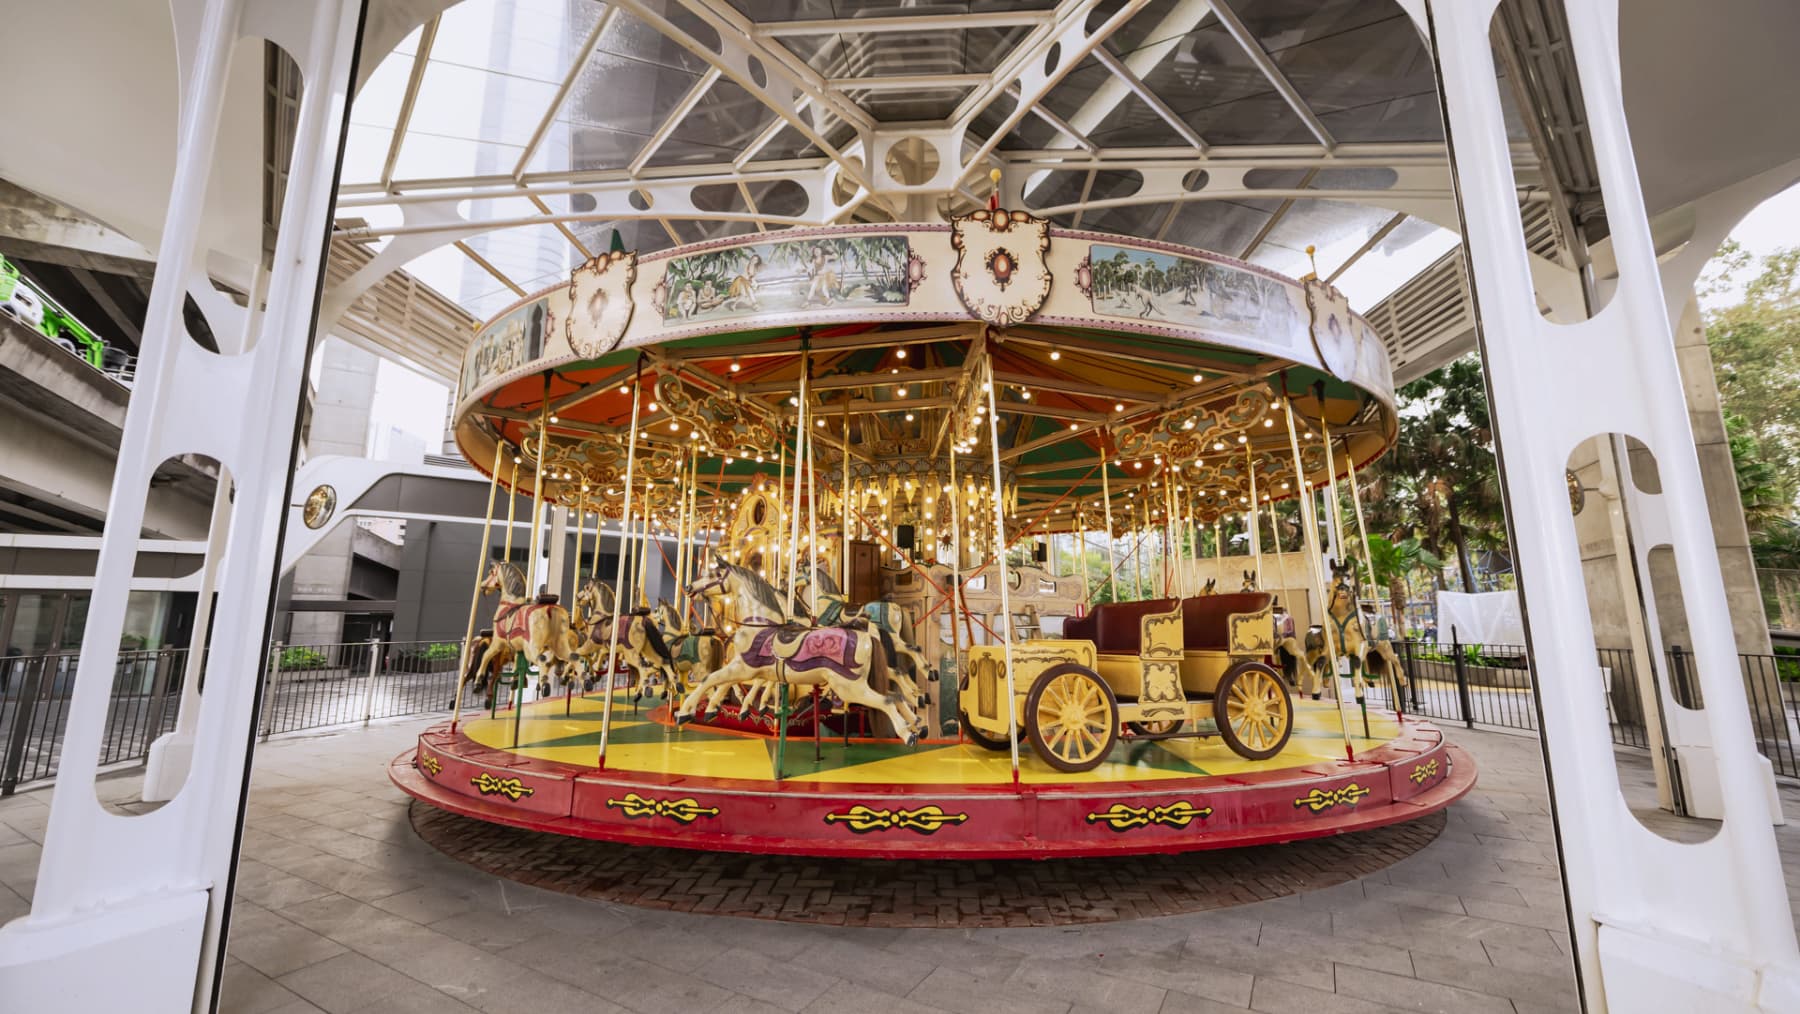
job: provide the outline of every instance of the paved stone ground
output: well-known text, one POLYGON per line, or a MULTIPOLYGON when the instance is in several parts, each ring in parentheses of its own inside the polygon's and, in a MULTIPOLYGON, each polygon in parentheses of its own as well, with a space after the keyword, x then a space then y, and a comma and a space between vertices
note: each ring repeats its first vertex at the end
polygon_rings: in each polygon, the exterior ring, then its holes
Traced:
POLYGON ((1445 826, 1444 814, 1368 832, 1264 848, 1197 852, 1184 855, 995 862, 969 861, 819 859, 636 847, 581 840, 484 823, 413 802, 410 816, 421 837, 439 851, 497 877, 569 894, 650 908, 823 925, 960 928, 1089 924, 1223 908, 1322 889, 1374 873, 1428 845, 1445 826))
MULTIPOLYGON (((653 910, 579 898, 499 880, 441 855, 419 839, 408 822, 408 800, 385 780, 384 762, 411 743, 423 721, 278 741, 259 747, 228 960, 224 1010, 238 1014, 344 1012, 778 1011, 1008 1012, 1089 1010, 1370 1014, 1395 1010, 1519 1014, 1576 1009, 1563 906, 1535 738, 1451 730, 1482 768, 1477 789, 1449 811, 1443 832, 1427 846, 1375 873, 1319 890, 1220 910, 1085 926, 955 929, 827 927, 653 910)), ((29 792, 0 803, 0 920, 22 913, 33 885, 49 796, 29 792)), ((129 780, 102 782, 102 795, 121 801, 136 788, 129 780)), ((1800 831, 1783 831, 1783 847, 1800 867, 1800 831)), ((1800 814, 1800 793, 1790 793, 1790 813, 1800 814)))

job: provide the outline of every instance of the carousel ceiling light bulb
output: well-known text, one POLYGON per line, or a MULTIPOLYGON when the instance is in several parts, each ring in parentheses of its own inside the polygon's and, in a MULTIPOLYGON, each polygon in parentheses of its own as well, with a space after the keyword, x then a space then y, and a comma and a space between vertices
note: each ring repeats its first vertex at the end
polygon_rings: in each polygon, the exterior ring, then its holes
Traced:
POLYGON ((1114 412, 1120 412, 1124 411, 1125 406, 1121 403, 1115 403, 1114 412))
POLYGON ((1192 375, 1192 381, 1195 383, 1201 383, 1204 379, 1204 374, 1197 372, 1192 375))
POLYGON ((522 459, 520 456, 516 455, 512 459, 514 464, 518 464, 521 463, 522 459))
POLYGON ((914 414, 909 412, 905 414, 904 419, 908 422, 914 421, 914 414))
POLYGON ((1060 360, 1060 351, 1052 350, 1049 357, 1053 361, 1060 360))
POLYGON ((1273 427, 1274 423, 1273 419, 1265 419, 1263 424, 1265 428, 1273 427))
POLYGON ((1239 444, 1243 444, 1247 443, 1247 436, 1242 434, 1237 436, 1237 441, 1239 444))
POLYGON ((1225 446, 1223 442, 1219 442, 1215 441, 1213 445, 1213 450, 1224 450, 1225 446))
POLYGON ((672 432, 680 432, 680 427, 678 422, 671 422, 669 427, 672 432))
POLYGON ((902 360, 906 359, 908 354, 906 348, 899 348, 896 353, 897 358, 902 360))
POLYGON ((559 422, 559 418, 556 414, 552 414, 548 416, 548 422, 554 424, 559 422))
POLYGON ((907 395, 907 390, 904 386, 896 387, 896 397, 901 398, 905 398, 907 395))
POLYGON ((732 361, 729 366, 729 371, 735 373, 741 371, 741 364, 736 361, 732 361))
POLYGON ((1021 399, 1024 400, 1029 401, 1031 397, 1029 390, 1021 389, 1021 399))
POLYGON ((630 385, 621 385, 619 389, 619 393, 624 394, 630 394, 630 385))

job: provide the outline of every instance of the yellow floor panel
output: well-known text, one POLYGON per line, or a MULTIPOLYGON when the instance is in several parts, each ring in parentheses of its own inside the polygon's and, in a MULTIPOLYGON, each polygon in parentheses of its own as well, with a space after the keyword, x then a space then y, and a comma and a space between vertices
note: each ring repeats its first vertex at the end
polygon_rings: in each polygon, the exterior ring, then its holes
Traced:
MULTIPOLYGON (((1265 762, 1243 760, 1216 738, 1120 744, 1107 762, 1089 772, 1074 774, 1057 771, 1036 756, 1029 743, 1021 742, 1021 781, 1033 784, 1104 783, 1182 779, 1202 774, 1231 775, 1299 767, 1343 758, 1343 725, 1330 702, 1297 701, 1294 733, 1283 753, 1265 762)), ((1008 752, 991 751, 969 744, 924 744, 911 748, 895 743, 857 741, 847 747, 839 739, 825 738, 816 761, 811 739, 789 740, 784 765, 786 780, 805 783, 997 785, 1012 780, 1008 752)), ((694 777, 767 781, 775 777, 772 740, 690 726, 678 732, 650 719, 648 707, 634 713, 628 703, 616 699, 606 760, 609 769, 694 777)), ((516 726, 511 716, 477 717, 460 727, 473 742, 526 757, 591 769, 597 763, 603 701, 579 697, 572 702, 556 699, 530 704, 516 726)), ((1361 714, 1345 708, 1344 719, 1358 754, 1400 735, 1400 726, 1391 717, 1369 716, 1370 737, 1363 737, 1361 714)))

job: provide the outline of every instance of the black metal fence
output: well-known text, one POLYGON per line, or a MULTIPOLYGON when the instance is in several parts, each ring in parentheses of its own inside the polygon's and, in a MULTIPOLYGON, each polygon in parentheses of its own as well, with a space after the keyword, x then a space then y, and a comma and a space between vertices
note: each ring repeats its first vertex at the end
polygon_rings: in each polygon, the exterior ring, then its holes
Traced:
MULTIPOLYGON (((1523 646, 1396 641, 1395 645, 1412 679, 1402 702, 1414 713, 1462 724, 1538 732, 1538 712, 1532 689, 1532 668, 1523 646)), ((1653 741, 1646 723, 1651 712, 1644 704, 1645 688, 1667 684, 1677 706, 1697 709, 1703 705, 1692 653, 1675 644, 1666 652, 1658 670, 1640 673, 1636 653, 1628 649, 1597 649, 1598 668, 1614 743, 1625 746, 1648 749, 1653 741)), ((1800 779, 1800 752, 1795 747, 1800 719, 1800 657, 1745 654, 1738 656, 1759 748, 1778 774, 1800 779)), ((1667 743, 1666 729, 1660 740, 1667 743)))
MULTIPOLYGON (((260 727, 262 737, 350 723, 448 711, 457 681, 461 642, 368 642, 305 646, 272 645, 260 727)), ((60 760, 79 652, 0 657, 0 796, 54 776, 60 760)), ((183 686, 189 674, 189 651, 183 648, 146 651, 121 651, 116 665, 99 761, 102 767, 144 762, 154 740, 175 728, 183 686)), ((204 691, 205 658, 193 673, 204 691)))

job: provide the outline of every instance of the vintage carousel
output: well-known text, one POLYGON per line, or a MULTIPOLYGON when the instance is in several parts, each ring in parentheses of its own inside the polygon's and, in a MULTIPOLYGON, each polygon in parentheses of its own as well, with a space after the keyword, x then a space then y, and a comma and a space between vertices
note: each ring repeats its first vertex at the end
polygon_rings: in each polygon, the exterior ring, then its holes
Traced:
MULTIPOLYGON (((457 717, 427 731, 389 770, 399 787, 432 805, 490 822, 629 843, 798 854, 1002 857, 1178 851, 1300 839, 1404 821, 1447 806, 1474 784, 1474 765, 1427 722, 1363 700, 1364 684, 1403 680, 1398 663, 1359 630, 1353 567, 1326 567, 1315 502, 1384 450, 1396 431, 1391 377, 1384 347, 1336 290, 1198 250, 1063 229, 993 206, 945 224, 838 227, 736 237, 642 257, 616 248, 487 323, 468 348, 455 413, 458 445, 499 491, 566 508, 619 548, 604 555, 576 523, 575 573, 552 575, 546 594, 515 565, 510 533, 498 559, 480 559, 457 717), (1282 501, 1298 502, 1301 567, 1275 586, 1322 606, 1311 644, 1277 643, 1260 547, 1282 501), (1248 533, 1256 560, 1227 591, 1199 575, 1225 521, 1248 533), (1284 650, 1354 694, 1299 694, 1280 667, 1284 650)), ((1367 541, 1345 521, 1343 545, 1367 541)), ((539 559, 537 526, 524 559, 539 559)))

